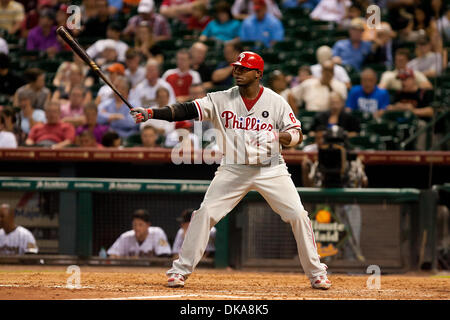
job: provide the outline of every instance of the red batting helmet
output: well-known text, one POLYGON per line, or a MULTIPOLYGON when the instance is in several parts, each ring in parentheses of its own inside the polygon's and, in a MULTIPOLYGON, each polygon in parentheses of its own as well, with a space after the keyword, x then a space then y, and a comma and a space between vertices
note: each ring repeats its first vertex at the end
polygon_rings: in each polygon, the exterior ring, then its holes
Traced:
POLYGON ((260 70, 262 73, 264 69, 264 61, 261 56, 253 52, 247 51, 245 51, 241 53, 240 54, 237 61, 231 64, 234 66, 238 65, 251 69, 255 69, 260 70))

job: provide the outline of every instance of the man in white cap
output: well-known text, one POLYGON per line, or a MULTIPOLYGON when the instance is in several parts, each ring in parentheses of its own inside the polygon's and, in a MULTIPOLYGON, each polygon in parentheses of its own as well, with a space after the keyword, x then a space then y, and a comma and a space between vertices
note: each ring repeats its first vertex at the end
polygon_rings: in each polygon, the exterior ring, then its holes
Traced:
MULTIPOLYGON (((321 79, 322 75, 322 64, 326 61, 332 59, 333 54, 332 50, 329 46, 320 46, 316 51, 316 56, 318 63, 311 66, 311 72, 313 77, 321 79)), ((334 66, 334 78, 339 81, 344 83, 349 90, 351 87, 351 81, 345 68, 340 65, 336 64, 334 66)))
POLYGON ((121 26, 117 22, 113 22, 108 25, 107 32, 107 39, 102 39, 97 41, 86 50, 87 54, 94 59, 97 59, 103 52, 107 48, 113 48, 116 50, 118 57, 117 56, 118 61, 125 62, 125 54, 129 47, 126 43, 120 40, 121 30, 121 26))
POLYGON ((124 31, 124 35, 129 37, 133 36, 137 28, 141 22, 147 22, 153 33, 153 41, 156 42, 164 40, 170 39, 171 35, 170 25, 169 24, 165 17, 155 12, 154 0, 141 0, 138 7, 138 15, 133 16, 129 21, 124 31))

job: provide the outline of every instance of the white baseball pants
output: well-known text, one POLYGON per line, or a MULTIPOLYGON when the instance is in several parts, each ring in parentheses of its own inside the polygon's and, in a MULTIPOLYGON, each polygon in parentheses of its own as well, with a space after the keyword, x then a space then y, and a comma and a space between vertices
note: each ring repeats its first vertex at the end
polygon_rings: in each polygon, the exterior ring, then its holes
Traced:
POLYGON ((171 269, 167 271, 167 275, 175 273, 181 274, 187 277, 191 274, 203 255, 207 245, 211 228, 219 222, 224 216, 230 212, 249 191, 254 190, 260 193, 269 204, 273 211, 280 215, 282 220, 291 224, 292 229, 296 242, 301 264, 306 275, 310 278, 326 274, 326 265, 321 263, 318 255, 311 223, 307 213, 302 204, 298 193, 285 164, 272 167, 260 167, 245 165, 223 165, 219 167, 206 193, 200 208, 193 213, 178 259, 174 261, 171 269))

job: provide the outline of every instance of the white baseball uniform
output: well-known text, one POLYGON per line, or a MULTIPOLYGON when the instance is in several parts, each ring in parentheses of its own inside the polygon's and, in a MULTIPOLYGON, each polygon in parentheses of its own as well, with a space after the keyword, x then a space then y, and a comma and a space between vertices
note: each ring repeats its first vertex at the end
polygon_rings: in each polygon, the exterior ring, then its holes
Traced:
POLYGON ((5 233, 4 229, 0 229, 0 255, 21 255, 27 253, 38 253, 38 248, 36 244, 36 240, 31 232, 25 228, 21 226, 17 226, 15 230, 7 234, 5 233))
POLYGON ((236 86, 228 90, 208 93, 206 97, 194 101, 198 110, 199 120, 211 120, 217 131, 218 145, 224 156, 207 191, 199 209, 193 213, 178 259, 174 261, 172 267, 166 274, 181 274, 188 277, 200 260, 207 246, 211 228, 233 209, 246 194, 252 190, 259 192, 283 221, 290 223, 295 237, 301 264, 308 278, 326 275, 326 265, 320 262, 310 220, 281 155, 281 147, 278 142, 261 139, 261 146, 256 148, 253 142, 256 137, 260 138, 265 136, 260 132, 281 132, 294 128, 301 129, 301 124, 296 118, 287 102, 272 90, 264 87, 261 96, 249 111, 239 93, 239 88, 236 86))
POLYGON ((149 231, 147 237, 143 243, 139 244, 136 238, 134 230, 127 231, 121 235, 107 251, 108 255, 115 255, 123 257, 151 257, 155 255, 158 256, 164 254, 171 254, 171 250, 165 232, 159 227, 149 227, 149 231))

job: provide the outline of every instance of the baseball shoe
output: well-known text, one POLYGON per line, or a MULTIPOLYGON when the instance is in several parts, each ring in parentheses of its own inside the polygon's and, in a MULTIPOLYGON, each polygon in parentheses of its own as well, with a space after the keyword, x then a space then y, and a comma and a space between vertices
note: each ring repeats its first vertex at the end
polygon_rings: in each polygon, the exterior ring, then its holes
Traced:
POLYGON ((170 274, 168 277, 168 286, 171 287, 175 288, 178 287, 184 287, 185 279, 186 279, 183 275, 179 274, 170 274))
POLYGON ((332 285, 330 279, 329 281, 326 275, 321 275, 323 276, 318 276, 311 279, 311 285, 313 289, 317 289, 328 290, 331 286, 332 285))

